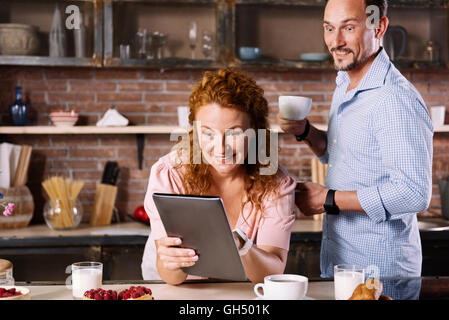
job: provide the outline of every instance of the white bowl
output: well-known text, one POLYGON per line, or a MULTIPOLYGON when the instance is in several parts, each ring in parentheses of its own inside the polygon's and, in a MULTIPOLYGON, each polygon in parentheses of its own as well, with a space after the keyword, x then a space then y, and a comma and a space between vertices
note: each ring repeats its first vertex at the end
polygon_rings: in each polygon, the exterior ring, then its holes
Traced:
POLYGON ((309 113, 311 109, 312 103, 312 99, 310 98, 298 96, 279 96, 279 109, 281 114, 283 118, 290 120, 303 120, 309 113))
POLYGON ((17 290, 15 291, 19 291, 23 294, 16 296, 7 297, 3 298, 0 298, 0 301, 7 300, 30 300, 30 291, 29 289, 25 287, 15 286, 0 286, 1 288, 8 289, 14 288, 17 290))

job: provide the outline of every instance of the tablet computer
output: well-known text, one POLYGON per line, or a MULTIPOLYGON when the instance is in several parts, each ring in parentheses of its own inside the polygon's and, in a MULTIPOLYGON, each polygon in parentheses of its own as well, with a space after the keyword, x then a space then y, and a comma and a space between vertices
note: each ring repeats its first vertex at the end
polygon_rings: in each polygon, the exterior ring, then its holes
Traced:
POLYGON ((237 248, 234 241, 232 233, 223 203, 220 197, 208 196, 182 195, 176 194, 154 193, 153 199, 160 216, 163 224, 168 236, 180 237, 182 241, 181 247, 194 249, 197 253, 199 258, 193 266, 181 269, 188 274, 219 279, 235 281, 246 281, 247 277, 237 248))

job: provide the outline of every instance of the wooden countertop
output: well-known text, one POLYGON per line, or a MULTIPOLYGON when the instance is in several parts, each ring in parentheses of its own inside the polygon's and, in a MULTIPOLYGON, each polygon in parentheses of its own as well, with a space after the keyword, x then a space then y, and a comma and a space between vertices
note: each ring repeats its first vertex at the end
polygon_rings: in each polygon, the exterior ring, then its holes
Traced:
MULTIPOLYGON (((250 282, 213 283, 205 282, 190 282, 178 286, 174 286, 163 283, 153 283, 137 284, 133 283, 121 284, 103 284, 102 288, 106 290, 115 290, 119 291, 132 286, 142 285, 151 289, 155 300, 252 300, 257 298, 253 290, 254 285, 250 282)), ((30 290, 31 300, 72 300, 72 290, 64 285, 24 285, 30 290)), ((333 281, 322 281, 314 282, 310 281, 306 298, 308 300, 334 300, 334 294, 333 281)))

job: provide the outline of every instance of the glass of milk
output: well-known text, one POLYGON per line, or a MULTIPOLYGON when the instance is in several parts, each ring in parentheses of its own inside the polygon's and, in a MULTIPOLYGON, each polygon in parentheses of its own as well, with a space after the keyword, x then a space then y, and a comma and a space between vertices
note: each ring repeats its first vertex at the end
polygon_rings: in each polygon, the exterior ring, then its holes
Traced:
POLYGON ((356 287, 360 284, 364 283, 365 279, 365 268, 356 265, 344 264, 334 265, 334 284, 335 300, 348 300, 352 295, 356 287))
POLYGON ((82 299, 85 292, 91 289, 96 289, 101 287, 102 283, 102 278, 103 264, 99 262, 78 262, 72 264, 72 294, 74 299, 82 299))

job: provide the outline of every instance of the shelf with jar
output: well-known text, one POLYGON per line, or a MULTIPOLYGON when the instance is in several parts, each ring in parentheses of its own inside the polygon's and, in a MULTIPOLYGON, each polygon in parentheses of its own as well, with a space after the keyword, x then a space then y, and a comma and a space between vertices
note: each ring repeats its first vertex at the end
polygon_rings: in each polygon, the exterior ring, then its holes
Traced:
POLYGON ((59 1, 55 0, 37 1, 22 0, 12 1, 0 0, 0 65, 56 66, 89 66, 100 67, 102 62, 102 29, 103 25, 102 0, 83 0, 69 1, 65 0, 59 1))
POLYGON ((188 0, 156 1, 123 1, 118 0, 104 2, 104 47, 103 66, 108 67, 135 67, 170 68, 222 68, 226 52, 227 21, 230 21, 228 4, 222 0, 215 1, 207 0, 194 1, 188 0))
MULTIPOLYGON (((234 20, 235 40, 232 45, 233 58, 230 65, 241 67, 285 68, 308 69, 332 69, 332 60, 325 43, 322 23, 324 0, 267 0, 263 1, 243 0, 237 0, 235 5, 234 20)), ((401 69, 447 69, 449 61, 449 16, 448 1, 397 1, 389 1, 389 27, 381 43, 396 66, 401 69)))

